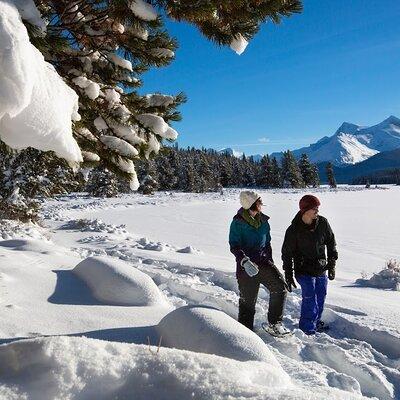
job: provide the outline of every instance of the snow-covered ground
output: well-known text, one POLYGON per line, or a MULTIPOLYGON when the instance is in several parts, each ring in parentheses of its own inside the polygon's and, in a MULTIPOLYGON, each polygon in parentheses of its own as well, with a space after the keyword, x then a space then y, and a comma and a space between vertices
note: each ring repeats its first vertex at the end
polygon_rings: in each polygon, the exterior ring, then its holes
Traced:
MULTIPOLYGON (((339 254, 336 280, 330 283, 324 319, 332 325, 329 333, 308 337, 296 328, 299 314, 300 293, 297 289, 288 298, 284 323, 294 330, 294 336, 284 340, 274 339, 259 330, 256 335, 235 322, 238 300, 233 257, 229 252, 227 240, 230 221, 237 210, 239 190, 208 194, 158 193, 154 196, 128 195, 112 199, 97 199, 78 194, 47 202, 43 208, 43 227, 25 226, 5 221, 0 228, 0 359, 0 399, 246 399, 356 399, 361 398, 400 399, 400 292, 355 285, 357 279, 381 270, 389 259, 400 259, 398 240, 400 233, 400 186, 369 190, 342 187, 337 192, 323 188, 311 191, 321 199, 321 214, 328 218, 337 237, 339 254)), ((280 268, 280 249, 285 231, 297 210, 298 200, 305 192, 295 190, 261 191, 265 206, 263 211, 271 217, 274 258, 280 268)), ((257 307, 256 326, 265 320, 269 294, 262 289, 257 307)))

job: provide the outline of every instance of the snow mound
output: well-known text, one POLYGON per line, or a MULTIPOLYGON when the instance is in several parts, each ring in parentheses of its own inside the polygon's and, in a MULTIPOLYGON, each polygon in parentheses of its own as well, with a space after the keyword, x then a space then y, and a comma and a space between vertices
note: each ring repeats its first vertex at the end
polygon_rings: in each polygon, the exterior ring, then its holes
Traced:
POLYGON ((73 247, 70 250, 74 253, 78 255, 81 259, 84 259, 89 257, 100 256, 106 256, 109 254, 103 249, 93 248, 73 247))
POLYGON ((41 240, 33 239, 11 239, 0 241, 0 247, 8 248, 13 250, 27 252, 31 252, 43 254, 53 255, 63 253, 63 249, 56 245, 50 242, 45 242, 41 240))
POLYGON ((223 312, 211 307, 199 306, 186 306, 177 309, 166 315, 160 322, 157 329, 163 339, 163 343, 169 347, 217 355, 243 361, 255 360, 256 361, 263 361, 280 369, 280 365, 267 346, 260 337, 223 312))
POLYGON ((93 219, 78 219, 69 221, 61 227, 61 229, 70 230, 78 230, 84 232, 99 232, 117 234, 127 234, 126 226, 122 224, 120 225, 107 224, 100 220, 96 219, 92 220, 93 219))
POLYGON ((43 56, 29 41, 28 34, 15 5, 9 2, 0 1, 0 138, 11 147, 17 149, 32 147, 45 151, 53 151, 59 156, 72 163, 82 161, 81 152, 72 135, 71 119, 78 120, 80 117, 78 113, 78 96, 71 88, 66 85, 51 65, 45 62, 43 56))
POLYGON ((175 251, 175 248, 165 243, 159 242, 153 242, 149 240, 150 239, 144 237, 140 239, 137 243, 138 243, 137 248, 140 249, 153 251, 162 252, 171 251, 175 251))
POLYGON ((157 349, 142 345, 109 342, 84 338, 62 337, 45 338, 25 340, 0 346, 0 398, 10 400, 28 399, 33 400, 53 399, 86 400, 106 400, 110 399, 129 400, 134 396, 135 400, 196 399, 236 399, 269 400, 280 399, 291 400, 320 399, 324 398, 350 400, 362 397, 331 388, 322 388, 316 387, 312 390, 292 385, 285 374, 270 364, 256 361, 241 362, 212 355, 162 348, 157 354, 157 349))
POLYGON ((4 240, 17 239, 15 238, 24 239, 34 239, 41 240, 46 242, 49 241, 48 235, 45 229, 39 226, 32 223, 22 223, 18 221, 10 220, 6 220, 2 219, 0 225, 0 238, 4 240))
POLYGON ((326 377, 328 382, 329 386, 338 388, 342 390, 358 394, 361 394, 361 389, 359 384, 357 380, 352 377, 342 373, 333 372, 329 372, 326 377))
POLYGON ((203 253, 199 250, 191 246, 187 246, 187 247, 177 250, 178 253, 195 254, 201 254, 203 253))
POLYGON ((378 288, 383 289, 391 289, 396 291, 400 291, 400 262, 395 260, 391 260, 387 262, 386 268, 375 274, 369 279, 357 279, 355 283, 361 286, 378 288))
POLYGON ((123 261, 104 257, 89 257, 79 263, 72 271, 85 282, 91 290, 94 297, 99 301, 110 304, 119 304, 135 306, 166 306, 169 304, 152 279, 147 275, 123 261))

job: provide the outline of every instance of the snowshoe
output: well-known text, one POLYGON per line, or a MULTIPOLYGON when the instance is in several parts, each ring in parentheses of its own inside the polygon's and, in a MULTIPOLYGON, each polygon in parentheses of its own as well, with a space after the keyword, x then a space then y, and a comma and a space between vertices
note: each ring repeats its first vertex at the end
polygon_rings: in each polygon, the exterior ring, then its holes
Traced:
POLYGON ((272 336, 280 338, 291 336, 293 332, 284 327, 282 323, 271 324, 266 322, 261 324, 261 326, 265 332, 269 333, 272 336))

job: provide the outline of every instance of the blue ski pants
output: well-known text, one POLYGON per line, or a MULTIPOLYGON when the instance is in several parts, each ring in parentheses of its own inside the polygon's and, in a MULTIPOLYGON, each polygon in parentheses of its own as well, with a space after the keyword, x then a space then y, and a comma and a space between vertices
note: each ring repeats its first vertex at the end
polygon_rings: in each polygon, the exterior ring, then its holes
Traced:
POLYGON ((317 277, 309 275, 296 275, 296 279, 301 287, 302 293, 301 316, 300 314, 299 328, 307 334, 312 334, 316 332, 317 323, 320 321, 324 306, 327 290, 328 279, 326 275, 318 276, 317 277))

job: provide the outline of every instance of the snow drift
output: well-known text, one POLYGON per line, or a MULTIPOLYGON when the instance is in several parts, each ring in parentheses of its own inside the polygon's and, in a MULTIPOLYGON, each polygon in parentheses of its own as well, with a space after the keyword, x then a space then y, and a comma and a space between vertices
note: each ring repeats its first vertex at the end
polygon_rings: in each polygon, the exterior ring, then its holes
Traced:
POLYGON ((158 332, 163 337, 162 343, 170 347, 205 353, 214 354, 242 361, 246 361, 253 360, 266 362, 280 369, 280 365, 261 338, 238 322, 223 312, 210 307, 200 306, 186 306, 177 309, 166 315, 160 322, 157 328, 158 332))
POLYGON ((155 348, 139 345, 109 342, 84 338, 52 337, 15 342, 0 347, 0 398, 10 400, 28 399, 33 400, 60 399, 98 400, 115 399, 126 400, 134 398, 138 400, 156 399, 160 400, 173 399, 239 399, 250 398, 255 400, 278 399, 294 400, 327 398, 332 399, 358 399, 362 397, 330 388, 318 388, 312 393, 304 388, 291 385, 286 375, 268 363, 252 361, 240 362, 212 355, 163 348, 157 353, 155 348))
POLYGON ((21 238, 23 239, 18 239, 0 240, 0 247, 8 248, 14 250, 19 251, 53 255, 58 253, 61 254, 63 250, 63 248, 59 246, 52 243, 44 238, 30 239, 32 238, 21 238))
POLYGON ((150 277, 132 266, 121 260, 104 257, 89 257, 79 263, 72 271, 85 282, 91 290, 94 297, 98 300, 104 303, 137 306, 167 306, 168 302, 150 277))
POLYGON ((0 0, 0 138, 13 149, 20 149, 31 147, 45 151, 53 151, 59 156, 70 162, 81 162, 82 158, 80 150, 72 135, 71 119, 78 120, 80 117, 78 113, 78 95, 66 85, 51 65, 46 62, 41 54, 29 41, 28 34, 15 5, 7 1, 0 0))
POLYGON ((385 289, 391 289, 396 291, 400 291, 400 263, 395 260, 389 260, 386 265, 386 267, 377 273, 374 273, 371 278, 367 279, 362 278, 356 280, 356 284, 361 286, 378 288, 385 289))
MULTIPOLYGON (((231 255, 226 245, 226 230, 231 217, 236 212, 239 189, 226 189, 223 197, 218 193, 158 193, 150 197, 140 194, 100 200, 83 194, 73 194, 44 202, 42 213, 46 227, 5 225, 0 228, 0 235, 9 240, 0 243, 0 342, 7 343, 0 347, 0 399, 62 400, 116 399, 232 399, 340 399, 345 400, 367 398, 398 399, 400 391, 400 340, 398 312, 398 292, 354 286, 361 270, 371 274, 390 257, 398 257, 398 238, 394 233, 400 223, 400 214, 395 212, 400 200, 400 186, 374 191, 343 187, 332 193, 327 187, 312 190, 323 202, 325 216, 334 215, 334 227, 343 249, 337 280, 331 282, 324 318, 331 328, 329 332, 310 337, 297 329, 301 297, 299 288, 288 297, 285 310, 285 325, 294 328, 294 335, 286 340, 276 340, 261 332, 260 337, 281 366, 275 367, 268 361, 241 361, 208 353, 198 344, 199 352, 161 347, 158 353, 155 347, 144 346, 149 336, 151 344, 157 344, 160 337, 157 327, 162 319, 164 323, 178 313, 162 307, 120 307, 94 302, 89 290, 70 269, 79 263, 83 254, 104 254, 121 259, 151 276, 176 308, 189 304, 204 308, 204 304, 217 307, 235 318, 237 314, 238 290, 231 255), (174 250, 162 253, 146 250, 144 246, 160 242, 174 250), (176 252, 186 244, 202 250, 204 254, 176 252), (382 225, 382 203, 392 216, 382 225), (291 385, 273 383, 285 382, 280 367, 290 376, 291 385), (210 223, 204 224, 205 215, 213 224, 214 235, 210 236, 210 223), (41 335, 64 335, 44 339, 41 335), (40 245, 46 237, 50 246, 40 245), (353 241, 361 233, 362 241, 353 241)), ((305 190, 262 190, 262 195, 267 197, 276 232, 284 231, 305 190)), ((223 313, 214 310, 224 329, 208 328, 211 320, 197 322, 210 342, 223 342, 223 329, 229 334, 242 335, 236 324, 228 331, 223 313)), ((261 289, 257 306, 256 327, 264 320, 269 298, 265 290, 261 289)), ((179 328, 170 321, 171 335, 187 335, 193 349, 197 339, 188 323, 179 328)), ((274 234, 272 248, 279 252, 282 237, 274 234)), ((173 344, 167 333, 160 346, 173 344)))

